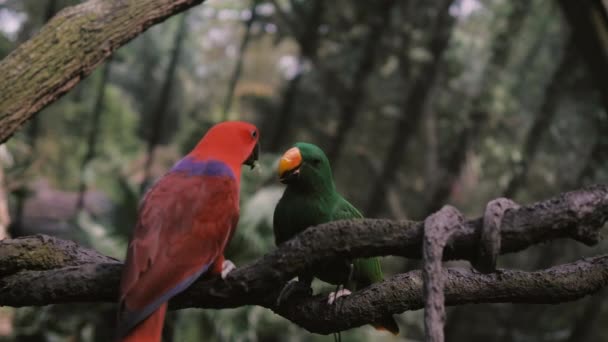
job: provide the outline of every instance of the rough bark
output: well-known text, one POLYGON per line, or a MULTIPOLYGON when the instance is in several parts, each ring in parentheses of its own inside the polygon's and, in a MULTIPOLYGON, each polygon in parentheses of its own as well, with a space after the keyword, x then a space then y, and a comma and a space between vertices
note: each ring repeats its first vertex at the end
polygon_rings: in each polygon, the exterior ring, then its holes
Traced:
MULTIPOLYGON (((443 54, 448 46, 455 19, 450 15, 449 9, 454 0, 446 0, 442 3, 433 27, 429 49, 433 57, 432 61, 426 64, 413 82, 402 108, 402 112, 393 134, 393 139, 383 163, 381 176, 376 179, 365 211, 367 215, 373 217, 378 215, 380 210, 384 205, 384 200, 386 196, 386 189, 392 182, 398 170, 407 146, 419 124, 423 114, 426 102, 438 73, 443 54)), ((409 77, 409 70, 402 70, 405 78, 409 77)))
POLYGON ((109 263, 119 263, 118 260, 102 255, 95 251, 81 247, 74 242, 42 235, 11 239, 7 239, 0 241, 0 274, 4 277, 16 273, 21 270, 43 270, 94 263, 104 264, 109 263))
MULTIPOLYGON (((464 227, 464 217, 455 207, 445 205, 442 209, 426 218, 424 224, 424 236, 423 245, 424 267, 423 272, 425 303, 425 326, 426 334, 424 339, 428 342, 444 342, 445 311, 444 292, 445 275, 442 270, 443 253, 446 245, 450 243, 453 235, 458 235, 464 227)), ((500 237, 501 226, 504 215, 507 211, 519 208, 517 204, 505 198, 500 198, 489 202, 485 209, 482 226, 479 232, 478 257, 471 261, 475 268, 485 273, 495 272, 497 258, 500 253, 501 242, 500 237)))
POLYGON ((4 75, 0 81, 0 142, 4 142, 26 121, 43 108, 56 100, 72 88, 88 75, 117 49, 153 25, 162 21, 171 16, 203 2, 205 0, 91 0, 82 4, 64 9, 48 22, 37 35, 20 46, 0 62, 0 75, 4 75))
MULTIPOLYGON (((300 299, 275 308, 276 297, 282 285, 303 270, 313 268, 326 260, 337 257, 365 257, 379 255, 396 255, 414 258, 422 257, 423 222, 365 219, 350 221, 338 221, 310 228, 260 259, 231 273, 225 281, 216 278, 197 281, 192 287, 172 300, 173 309, 189 307, 222 308, 250 305, 263 305, 312 332, 326 334, 366 324, 388 314, 418 309, 423 306, 422 274, 418 271, 393 277, 343 299, 339 307, 329 307, 323 295, 300 299)), ((78 247, 73 243, 47 237, 29 237, 0 241, 0 305, 25 306, 75 302, 115 301, 122 265, 115 260, 78 247)), ((487 302, 510 302, 555 303, 576 299, 596 291, 608 284, 608 256, 600 256, 537 272, 503 271, 487 275, 461 270, 443 270, 446 287, 445 298, 448 305, 487 302)), ((501 253, 516 252, 534 244, 560 238, 571 238, 587 244, 595 244, 599 239, 599 230, 608 219, 608 184, 559 195, 546 201, 506 211, 501 222, 501 253)), ((475 259, 483 219, 464 221, 445 248, 442 259, 475 259)))
POLYGON ((424 266, 422 274, 424 283, 425 311, 425 341, 430 342, 444 342, 444 335, 445 312, 444 295, 445 275, 442 268, 443 250, 453 234, 457 233, 463 227, 464 217, 454 207, 448 206, 444 206, 440 211, 426 218, 425 222, 423 246, 424 266))
POLYGON ((500 235, 501 227, 504 215, 508 210, 513 210, 519 208, 518 204, 506 198, 499 198, 489 202, 486 207, 483 219, 483 225, 480 234, 478 258, 473 263, 476 269, 484 273, 488 273, 492 272, 496 269, 497 259, 500 252, 501 240, 500 235))
MULTIPOLYGON (((233 290, 256 283, 240 283, 240 276, 234 275, 227 282, 217 279, 198 282, 171 302, 171 309, 191 307, 208 308, 225 308, 249 305, 259 305, 272 309, 277 313, 312 332, 326 334, 365 325, 386 315, 421 309, 424 305, 423 280, 420 270, 403 274, 399 274, 342 299, 339 307, 328 307, 326 295, 321 295, 293 301, 281 307, 274 306, 279 289, 270 287, 250 287, 248 292, 233 290)), ((442 271, 446 283, 445 297, 447 305, 459 305, 473 303, 517 303, 554 304, 578 299, 595 292, 608 285, 608 256, 604 255, 540 271, 530 272, 507 270, 485 275, 464 269, 447 269, 442 271)), ((0 303, 11 306, 42 305, 53 303, 84 302, 100 301, 113 302, 117 297, 121 264, 86 264, 82 266, 67 267, 53 271, 29 271, 3 278, 0 282, 0 303), (25 287, 13 289, 9 294, 6 288, 10 283, 25 287), (40 282, 46 282, 52 285, 49 290, 40 282), (41 289, 43 293, 31 293, 35 289, 41 289)))
MULTIPOLYGON (((31 154, 35 156, 36 148, 36 140, 38 136, 39 130, 39 121, 37 117, 33 117, 28 128, 27 133, 28 138, 31 149, 31 154)), ((56 14, 57 10, 57 0, 48 0, 44 15, 44 23, 48 22, 56 14)))
MULTIPOLYGON (((608 256, 599 256, 534 272, 528 272, 512 270, 501 270, 497 273, 485 275, 462 269, 453 268, 442 271, 445 281, 445 299, 448 306, 477 303, 517 303, 554 304, 577 299, 596 292, 608 284, 608 256)), ((395 276, 348 296, 341 302, 338 311, 326 306, 324 296, 317 296, 311 299, 301 301, 290 307, 290 311, 274 310, 279 314, 312 332, 327 334, 339 330, 344 330, 363 325, 387 315, 412 310, 417 310, 424 307, 422 274, 419 270, 395 276)))

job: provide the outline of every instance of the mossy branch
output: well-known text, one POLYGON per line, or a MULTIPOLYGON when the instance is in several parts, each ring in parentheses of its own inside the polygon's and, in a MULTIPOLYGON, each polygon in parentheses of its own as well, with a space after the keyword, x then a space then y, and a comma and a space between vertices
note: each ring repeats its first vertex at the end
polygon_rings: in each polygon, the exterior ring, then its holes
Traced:
POLYGON ((0 139, 0 143, 5 141, 26 121, 39 111, 62 96, 87 76, 116 50, 152 26, 174 15, 205 1, 203 0, 90 0, 82 4, 66 8, 60 12, 43 27, 37 35, 24 43, 0 62, 0 139))
MULTIPOLYGON (((301 299, 275 307, 276 297, 284 283, 303 270, 315 267, 324 261, 336 257, 365 257, 383 255, 394 255, 415 258, 421 258, 423 234, 423 222, 364 219, 333 222, 310 228, 263 257, 232 272, 225 281, 217 278, 201 279, 171 301, 171 308, 176 309, 189 307, 222 308, 256 305, 267 307, 312 332, 326 334, 366 324, 378 317, 424 307, 422 274, 418 271, 398 275, 345 298, 338 311, 328 306, 323 295, 301 299)), ((55 238, 36 236, 0 241, 0 305, 19 307, 77 302, 116 301, 122 264, 95 252, 55 238)), ((511 271, 503 270, 486 275, 475 272, 451 269, 443 270, 445 279, 445 298, 447 304, 510 302, 555 303, 577 299, 608 285, 608 256, 600 256, 536 272, 511 271)), ((523 250, 531 245, 559 238, 571 238, 589 245, 599 242, 599 231, 608 218, 608 185, 602 185, 559 195, 546 201, 507 210, 501 220, 501 254, 523 250)), ((452 237, 443 254, 444 259, 462 259, 477 260, 482 218, 480 218, 466 221, 452 237)))

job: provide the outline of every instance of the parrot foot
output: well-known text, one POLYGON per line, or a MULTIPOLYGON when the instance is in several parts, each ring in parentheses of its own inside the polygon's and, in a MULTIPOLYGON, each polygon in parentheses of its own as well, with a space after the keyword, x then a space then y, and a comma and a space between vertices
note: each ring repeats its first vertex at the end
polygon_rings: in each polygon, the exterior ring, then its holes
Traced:
POLYGON ((335 292, 332 292, 329 294, 327 303, 330 305, 334 304, 334 303, 337 299, 341 297, 350 295, 352 293, 350 290, 343 288, 335 292))
POLYGON ((227 275, 231 272, 236 269, 236 267, 234 263, 229 260, 224 260, 224 261, 222 265, 221 277, 222 279, 226 279, 227 275))
POLYGON ((282 302, 291 297, 307 297, 312 295, 312 290, 310 286, 303 282, 296 280, 292 280, 285 285, 279 294, 276 303, 277 306, 280 306, 282 302))

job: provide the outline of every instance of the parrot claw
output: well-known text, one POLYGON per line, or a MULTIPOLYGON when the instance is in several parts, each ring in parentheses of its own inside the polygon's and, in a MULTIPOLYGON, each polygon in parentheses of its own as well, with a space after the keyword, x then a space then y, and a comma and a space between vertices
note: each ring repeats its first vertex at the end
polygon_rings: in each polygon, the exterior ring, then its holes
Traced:
POLYGON ((236 269, 236 267, 234 263, 229 260, 224 260, 224 261, 222 265, 221 277, 222 279, 226 279, 227 275, 231 272, 236 269))
POLYGON ((347 289, 341 289, 335 292, 332 292, 329 294, 327 303, 330 305, 334 304, 334 303, 337 299, 341 297, 350 295, 351 293, 351 291, 347 289))

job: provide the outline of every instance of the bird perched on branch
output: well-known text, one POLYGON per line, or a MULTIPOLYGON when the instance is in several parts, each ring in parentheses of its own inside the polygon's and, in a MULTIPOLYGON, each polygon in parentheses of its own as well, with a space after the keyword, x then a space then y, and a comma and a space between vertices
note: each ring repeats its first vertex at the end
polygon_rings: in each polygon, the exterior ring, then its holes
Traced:
POLYGON ((224 249, 233 235, 239 218, 239 193, 241 170, 243 164, 253 167, 257 159, 259 134, 256 126, 243 122, 234 121, 221 123, 212 127, 190 153, 174 165, 172 169, 155 183, 146 194, 139 208, 138 219, 128 249, 120 287, 118 327, 117 331, 120 342, 152 342, 161 340, 163 326, 168 300, 186 289, 203 274, 216 274, 224 278, 236 266, 224 258, 224 249))
MULTIPOLYGON (((280 244, 309 227, 336 220, 362 218, 362 214, 342 196, 337 192, 333 179, 329 162, 324 152, 318 147, 312 144, 300 142, 284 153, 279 162, 278 172, 281 182, 287 185, 283 195, 275 209, 273 226, 276 245, 280 244)), ((378 257, 352 260, 343 259, 333 260, 322 265, 310 272, 298 275, 298 281, 288 283, 279 296, 279 304, 284 298, 294 294, 305 292, 310 293, 310 285, 314 276, 333 285, 343 285, 344 288, 331 293, 328 300, 328 304, 333 304, 339 297, 377 282, 382 281, 383 277, 378 257)), ((397 335, 399 327, 391 315, 372 324, 378 329, 385 329, 397 335)))

